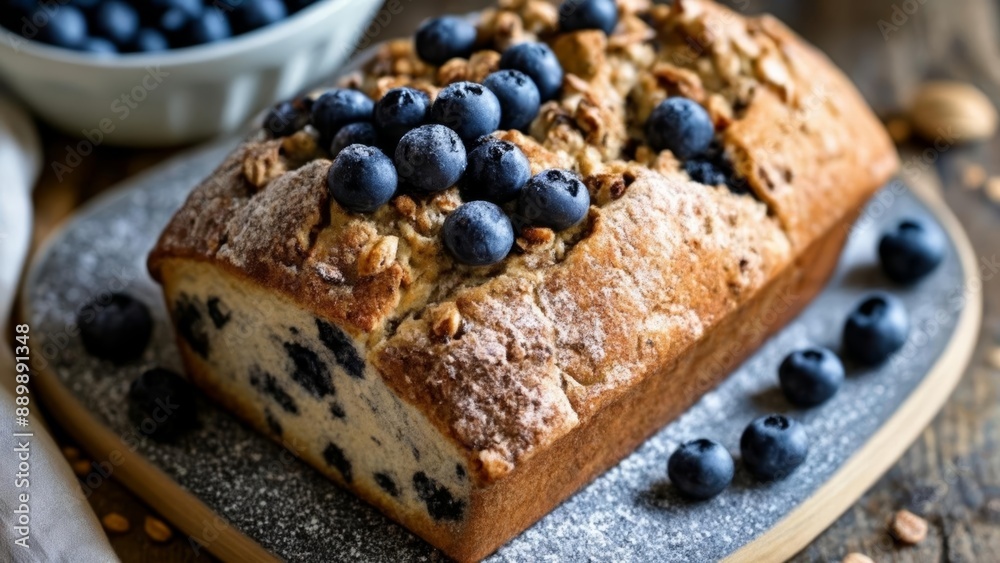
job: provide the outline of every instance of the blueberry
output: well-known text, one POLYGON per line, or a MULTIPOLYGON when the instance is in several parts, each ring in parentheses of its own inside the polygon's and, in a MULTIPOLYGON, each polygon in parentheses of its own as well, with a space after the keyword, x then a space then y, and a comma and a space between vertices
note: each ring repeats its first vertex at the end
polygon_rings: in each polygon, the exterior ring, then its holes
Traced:
POLYGON ((151 25, 163 34, 167 39, 171 46, 184 46, 189 44, 190 40, 186 35, 188 29, 196 18, 200 17, 200 11, 197 15, 193 16, 184 10, 175 8, 166 11, 154 21, 151 25))
POLYGON ((302 129, 309 121, 310 115, 301 101, 297 100, 293 101, 284 101, 277 104, 270 110, 264 120, 263 127, 271 132, 274 137, 284 137, 292 135, 302 129))
POLYGON ((500 103, 501 111, 501 120, 498 128, 505 130, 521 130, 526 128, 538 115, 540 107, 540 95, 537 87, 530 77, 522 72, 515 70, 503 70, 490 74, 484 81, 484 85, 494 93, 500 103))
POLYGON ((330 194, 340 205, 349 210, 360 213, 367 213, 375 211, 391 199, 397 189, 397 174, 391 160, 377 148, 356 144, 344 148, 334 161, 328 172, 327 183, 330 194))
POLYGON ((845 378, 844 368, 838 356, 831 351, 824 348, 811 348, 792 352, 781 364, 778 372, 780 384, 785 396, 792 404, 802 407, 812 407, 822 404, 835 395, 840 388, 845 378))
POLYGON ((140 432, 158 441, 173 441, 189 430, 197 426, 197 406, 194 388, 184 379, 174 372, 160 368, 154 368, 143 373, 131 384, 128 395, 129 399, 128 412, 130 420, 140 432))
POLYGON ((318 0, 286 0, 285 3, 287 7, 289 13, 293 13, 305 8, 315 3, 318 0))
POLYGON ((747 179, 737 176, 732 164, 728 161, 722 151, 710 151, 705 157, 697 157, 684 161, 683 167, 692 181, 713 186, 725 185, 735 194, 746 194, 751 192, 747 179))
POLYGON ((556 231, 564 230, 579 224, 587 215, 590 204, 590 195, 585 185, 572 172, 556 169, 548 169, 530 179, 521 192, 517 204, 517 213, 520 220, 530 225, 550 228, 556 231))
POLYGON ((138 31, 129 47, 129 51, 136 52, 161 52, 169 49, 169 44, 165 36, 160 31, 149 28, 143 28, 138 31))
POLYGON ((334 136, 329 150, 332 157, 336 158, 346 147, 357 144, 371 146, 377 146, 379 139, 375 127, 370 122, 357 122, 345 126, 334 136))
POLYGON ((221 10, 214 8, 207 8, 200 16, 190 19, 182 32, 180 45, 185 46, 192 46, 220 41, 232 37, 232 29, 226 17, 221 10))
POLYGON ((866 297, 848 317, 843 333, 843 348, 846 355, 853 360, 863 365, 874 366, 884 362, 905 344, 909 331, 909 317, 904 305, 899 299, 889 294, 878 292, 866 297))
POLYGON ((646 132, 650 146, 656 151, 669 150, 678 158, 684 160, 699 156, 709 149, 714 137, 714 126, 710 117, 704 108, 690 99, 679 97, 670 97, 663 101, 653 110, 646 124, 646 132))
POLYGON ((415 37, 415 45, 418 56, 424 61, 432 65, 439 66, 453 58, 467 58, 472 54, 477 38, 477 31, 474 25, 464 18, 453 16, 445 16, 427 20, 418 30, 415 37))
POLYGON ((539 91, 542 102, 554 99, 557 95, 562 86, 564 75, 563 68, 552 50, 545 43, 522 43, 508 48, 501 57, 500 68, 506 70, 516 70, 525 74, 533 80, 539 91))
POLYGON ((282 0, 240 0, 234 4, 234 9, 230 14, 230 18, 237 33, 244 33, 276 23, 287 17, 288 11, 282 0))
POLYGON ((517 146, 509 142, 490 138, 468 153, 468 166, 460 184, 462 197, 464 201, 483 200, 498 204, 506 203, 516 198, 531 176, 530 162, 517 146))
POLYGON ((0 6, 4 6, 0 13, 0 26, 16 33, 23 33, 28 38, 29 34, 22 31, 24 25, 23 18, 30 18, 37 7, 36 0, 6 0, 5 4, 0 1, 0 6))
POLYGON ((114 43, 106 39, 98 37, 88 37, 80 47, 81 51, 103 56, 114 55, 118 53, 118 49, 114 43))
POLYGON ((906 285, 914 284, 924 278, 938 267, 943 260, 946 250, 945 236, 936 224, 915 219, 903 219, 892 229, 884 233, 880 241, 878 249, 883 271, 894 282, 906 285))
POLYGON ((684 495, 697 500, 705 500, 720 494, 731 482, 734 475, 734 463, 732 457, 726 449, 718 443, 707 439, 697 439, 682 444, 670 457, 668 463, 668 475, 672 484, 684 495))
POLYGON ((140 11, 140 15, 145 22, 152 23, 156 22, 167 12, 171 10, 179 10, 190 18, 198 17, 203 11, 205 4, 211 4, 211 2, 204 3, 200 0, 144 0, 146 1, 134 3, 140 11))
POLYGON ((496 96, 485 86, 471 82, 457 82, 447 86, 440 91, 431 109, 431 117, 435 122, 450 128, 459 134, 463 141, 470 142, 492 133, 498 129, 501 117, 501 106, 496 96))
POLYGON ((151 337, 153 326, 152 317, 146 305, 124 293, 113 293, 109 299, 100 298, 93 300, 82 307, 77 316, 77 322, 84 347, 90 355, 119 364, 124 364, 141 357, 151 337))
POLYGON ((618 22, 618 12, 615 0, 565 0, 561 6, 559 12, 560 31, 566 32, 590 29, 597 29, 602 30, 608 35, 612 34, 618 22))
POLYGON ((796 421, 779 414, 773 414, 755 419, 746 429, 742 435, 740 442, 741 453, 744 466, 760 480, 769 481, 784 479, 806 460, 809 448, 808 437, 802 425, 796 421))
POLYGON ((371 120, 373 115, 374 103, 370 98, 360 91, 351 89, 334 89, 323 94, 313 103, 311 120, 313 125, 319 132, 324 146, 329 146, 337 132, 345 125, 352 123, 371 120))
POLYGON ((32 23, 36 25, 38 31, 34 38, 42 42, 56 46, 75 49, 81 47, 87 38, 88 30, 86 19, 80 10, 72 6, 61 6, 49 11, 40 8, 31 18, 32 23), (42 25, 37 25, 37 22, 46 22, 42 25))
POLYGON ((139 15, 131 5, 121 0, 105 0, 96 7, 90 21, 90 28, 92 33, 110 40, 120 47, 125 47, 133 41, 139 29, 139 15))
POLYGON ((501 261, 509 254, 514 242, 514 232, 510 221, 502 209, 495 204, 485 201, 474 201, 460 206, 446 218, 442 228, 444 243, 455 259, 464 264, 475 266, 491 265, 501 261))
POLYGON ((394 151, 401 138, 411 130, 426 123, 431 105, 428 95, 422 91, 407 87, 392 89, 384 95, 374 106, 374 122, 377 129, 387 150, 394 151))
POLYGON ((426 192, 435 192, 447 189, 457 183, 465 171, 467 163, 467 156, 462 140, 456 132, 442 125, 424 125, 409 132, 401 139, 395 151, 395 163, 401 181, 418 190, 426 192))

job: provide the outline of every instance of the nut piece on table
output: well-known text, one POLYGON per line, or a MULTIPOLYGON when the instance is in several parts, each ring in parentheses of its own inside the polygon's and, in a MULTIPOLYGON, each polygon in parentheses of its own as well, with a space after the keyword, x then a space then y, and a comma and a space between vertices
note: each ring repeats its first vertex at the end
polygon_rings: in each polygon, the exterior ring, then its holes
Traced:
POLYGON ((872 559, 866 555, 857 552, 853 552, 845 556, 841 563, 874 563, 873 559, 872 559))
POLYGON ((959 82, 933 81, 921 86, 914 99, 910 113, 910 117, 914 130, 927 141, 951 144, 980 141, 992 138, 996 132, 998 123, 998 114, 996 108, 984 93, 972 85, 959 82))
POLYGON ((101 521, 104 528, 111 533, 125 533, 129 531, 130 527, 130 523, 125 517, 117 513, 113 512, 104 516, 101 521))
POLYGON ((166 523, 152 516, 146 516, 144 523, 144 530, 146 534, 152 541, 162 543, 168 542, 172 538, 173 534, 172 530, 166 523))
POLYGON ((928 525, 927 521, 905 509, 897 511, 892 520, 890 531, 893 537, 900 542, 909 545, 914 545, 920 542, 926 537, 928 529, 928 525))

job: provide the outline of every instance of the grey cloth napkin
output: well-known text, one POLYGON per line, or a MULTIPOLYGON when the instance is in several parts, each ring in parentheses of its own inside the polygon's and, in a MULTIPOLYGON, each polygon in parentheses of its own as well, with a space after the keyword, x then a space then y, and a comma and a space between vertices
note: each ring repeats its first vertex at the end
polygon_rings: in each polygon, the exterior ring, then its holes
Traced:
MULTIPOLYGON (((0 561, 29 562, 109 562, 118 561, 66 460, 42 423, 37 394, 28 392, 28 427, 16 425, 16 366, 13 337, 4 332, 0 347, 0 489, 0 561), (15 436, 16 432, 31 436, 15 436)), ((0 326, 4 326, 10 314, 31 237, 31 190, 40 170, 41 150, 36 131, 30 118, 0 93, 0 326)), ((32 335, 29 330, 28 349, 32 349, 32 335)))

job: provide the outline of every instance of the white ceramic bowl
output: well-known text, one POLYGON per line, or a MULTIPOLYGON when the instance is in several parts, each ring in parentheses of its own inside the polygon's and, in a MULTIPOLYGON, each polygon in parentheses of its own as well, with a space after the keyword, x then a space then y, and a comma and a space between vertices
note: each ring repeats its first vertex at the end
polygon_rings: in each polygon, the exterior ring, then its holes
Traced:
POLYGON ((0 31, 0 78, 20 99, 46 121, 72 135, 89 139, 92 143, 137 146, 161 146, 185 143, 236 130, 268 104, 290 97, 327 76, 350 55, 382 0, 322 0, 277 24, 218 43, 153 54, 135 54, 112 58, 99 58, 30 41, 5 30, 0 31))

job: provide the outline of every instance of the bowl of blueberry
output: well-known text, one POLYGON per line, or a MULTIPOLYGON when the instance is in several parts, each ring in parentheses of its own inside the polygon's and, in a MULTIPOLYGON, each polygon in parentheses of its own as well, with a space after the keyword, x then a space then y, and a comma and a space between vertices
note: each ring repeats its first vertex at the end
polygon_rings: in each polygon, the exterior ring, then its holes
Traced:
POLYGON ((381 0, 0 0, 0 81, 46 121, 92 145, 164 146, 185 143, 240 129, 259 111, 279 99, 287 98, 329 75, 356 49, 368 22, 380 5, 381 0))

